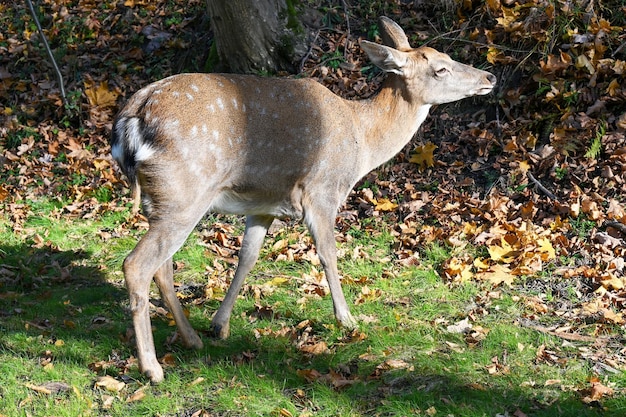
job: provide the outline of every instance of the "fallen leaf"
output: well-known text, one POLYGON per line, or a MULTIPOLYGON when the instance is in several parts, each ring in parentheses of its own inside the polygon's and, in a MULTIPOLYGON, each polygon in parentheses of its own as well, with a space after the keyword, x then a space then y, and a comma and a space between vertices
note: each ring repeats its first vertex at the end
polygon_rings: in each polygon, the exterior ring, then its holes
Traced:
POLYGON ((126 399, 126 403, 130 403, 140 401, 144 399, 146 395, 143 389, 138 389, 126 399))
POLYGON ((111 107, 115 105, 117 98, 119 94, 116 92, 109 89, 108 83, 109 82, 105 81, 96 85, 92 82, 87 80, 84 83, 85 89, 85 93, 91 106, 111 107))
POLYGON ((126 385, 125 383, 107 375, 98 377, 95 383, 96 387, 105 389, 106 391, 111 392, 117 393, 124 389, 126 385))
POLYGON ((415 152, 408 161, 418 165, 420 171, 430 167, 434 167, 434 151, 438 147, 431 142, 425 143, 427 144, 416 147, 415 152))
POLYGON ((386 212, 395 210, 398 206, 398 204, 392 202, 388 199, 387 198, 384 198, 376 200, 375 209, 379 211, 384 211, 386 212))
POLYGON ((504 283, 509 286, 512 285, 516 277, 511 274, 511 270, 505 266, 499 264, 493 265, 488 271, 477 274, 477 277, 482 280, 490 282, 492 285, 497 286, 504 283))

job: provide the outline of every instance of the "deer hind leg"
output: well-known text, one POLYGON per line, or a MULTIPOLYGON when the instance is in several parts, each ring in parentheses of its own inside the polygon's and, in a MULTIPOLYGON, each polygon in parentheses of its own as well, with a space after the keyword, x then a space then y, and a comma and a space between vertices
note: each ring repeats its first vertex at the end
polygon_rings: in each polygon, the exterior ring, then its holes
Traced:
MULTIPOLYGON (((162 381, 164 376, 162 368, 157 359, 152 332, 149 313, 149 289, 153 277, 158 277, 162 284, 165 279, 171 279, 169 275, 165 273, 168 267, 164 265, 181 246, 195 225, 194 220, 176 224, 169 222, 155 221, 150 223, 150 228, 124 262, 123 266, 126 285, 129 295, 136 341, 140 369, 154 384, 162 381)), ((169 289, 163 291, 169 299, 169 289)), ((175 304, 170 300, 165 303, 175 304)))
MULTIPOLYGON (((353 329, 357 327, 357 323, 351 314, 341 287, 340 279, 337 264, 336 242, 334 232, 334 226, 336 211, 336 206, 328 205, 323 206, 317 206, 307 207, 305 211, 305 221, 315 243, 318 255, 326 276, 330 289, 336 319, 343 326, 349 329, 353 329)), ((323 199, 318 199, 318 201, 323 201, 323 199)))
POLYGON ((173 266, 172 257, 165 261, 155 274, 154 279, 159 289, 162 298, 173 316, 184 345, 189 348, 200 349, 203 347, 203 343, 189 322, 176 295, 173 282, 173 266))
POLYGON ((212 321, 211 328, 211 332, 214 336, 225 340, 229 336, 230 330, 229 326, 230 319, 235 302, 247 275, 257 261, 264 238, 273 220, 272 216, 248 216, 246 220, 246 226, 239 255, 239 260, 235 275, 231 283, 226 295, 212 321))

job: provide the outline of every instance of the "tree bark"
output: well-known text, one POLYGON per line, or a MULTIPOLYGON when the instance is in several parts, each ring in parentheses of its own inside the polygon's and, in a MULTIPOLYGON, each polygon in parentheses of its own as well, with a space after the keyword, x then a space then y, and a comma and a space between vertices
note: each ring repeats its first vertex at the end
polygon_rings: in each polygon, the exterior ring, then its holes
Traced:
POLYGON ((239 73, 274 73, 283 71, 294 72, 297 63, 306 52, 304 30, 296 15, 295 8, 291 6, 297 0, 207 0, 207 6, 213 29, 215 46, 219 59, 219 64, 214 70, 239 73))

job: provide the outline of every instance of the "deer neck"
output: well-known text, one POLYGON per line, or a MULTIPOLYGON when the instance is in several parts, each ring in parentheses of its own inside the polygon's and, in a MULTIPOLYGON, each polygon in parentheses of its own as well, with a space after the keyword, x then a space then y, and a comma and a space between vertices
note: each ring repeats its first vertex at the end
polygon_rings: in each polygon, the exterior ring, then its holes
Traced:
POLYGON ((368 172, 394 157, 412 138, 429 113, 430 104, 425 104, 409 94, 403 80, 395 75, 389 75, 377 95, 370 99, 362 101, 361 107, 357 111, 356 116, 364 130, 366 159, 364 157, 364 171, 368 172))

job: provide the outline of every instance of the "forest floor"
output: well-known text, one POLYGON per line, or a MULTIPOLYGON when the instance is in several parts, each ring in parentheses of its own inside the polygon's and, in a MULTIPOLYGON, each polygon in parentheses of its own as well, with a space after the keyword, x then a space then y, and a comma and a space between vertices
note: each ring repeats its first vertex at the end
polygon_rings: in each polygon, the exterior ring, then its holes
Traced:
MULTIPOLYGON (((377 39, 376 17, 385 14, 403 26, 414 46, 426 44, 450 54, 453 58, 494 73, 499 81, 494 94, 435 108, 413 141, 394 159, 368 175, 357 186, 337 216, 338 242, 349 241, 354 229, 367 233, 372 223, 386 227, 395 240, 384 257, 391 275, 420 264, 434 247, 443 247, 445 254, 433 268, 440 280, 452 289, 470 282, 483 289, 475 311, 497 291, 512 292, 525 311, 517 325, 586 347, 576 354, 592 363, 591 386, 601 386, 602 376, 625 371, 626 235, 626 8, 621 1, 511 1, 489 0, 480 4, 445 2, 436 7, 414 2, 353 2, 347 10, 332 2, 317 2, 310 52, 300 66, 302 76, 313 77, 344 98, 355 99, 371 96, 382 78, 358 47, 358 39, 377 39)), ((212 39, 203 1, 155 2, 128 0, 124 2, 44 1, 36 8, 64 78, 67 102, 64 106, 56 77, 26 5, 0 3, 0 214, 14 236, 36 249, 50 244, 48 239, 24 225, 47 200, 47 214, 79 222, 117 213, 128 213, 118 229, 100 231, 103 242, 145 228, 144 218, 130 216, 128 190, 109 154, 108 141, 115 112, 135 91, 153 81, 178 72, 203 71, 212 39)), ((17 266, 8 263, 8 249, 0 247, 0 292, 13 290, 17 266)), ((237 237, 209 238, 214 253, 231 255, 237 246, 237 237)), ((308 259, 311 241, 301 236, 306 245, 294 252, 288 245, 273 248, 286 257, 308 259)), ((598 401, 612 389, 608 388, 589 400, 598 401)))

